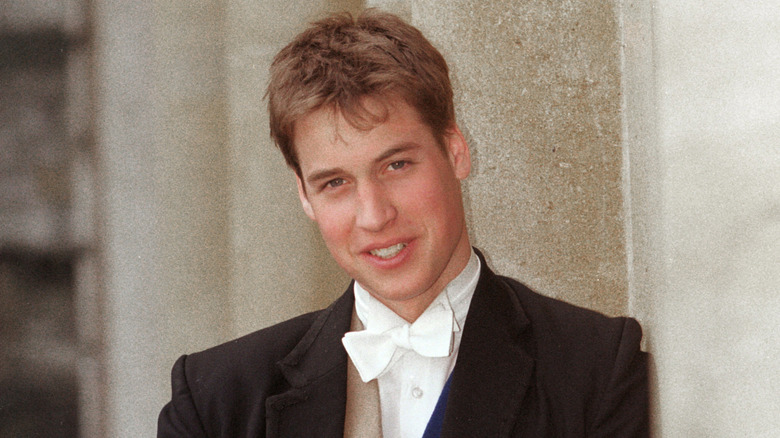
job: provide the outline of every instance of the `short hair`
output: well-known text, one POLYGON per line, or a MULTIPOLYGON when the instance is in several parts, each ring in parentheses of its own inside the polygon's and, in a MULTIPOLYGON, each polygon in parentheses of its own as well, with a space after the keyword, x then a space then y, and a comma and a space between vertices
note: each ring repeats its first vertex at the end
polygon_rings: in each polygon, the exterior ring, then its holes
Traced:
POLYGON ((367 129, 383 121, 387 114, 373 114, 366 110, 363 101, 365 97, 383 97, 398 96, 415 109, 442 146, 445 134, 455 123, 453 94, 445 59, 420 31, 394 15, 368 8, 355 18, 347 13, 335 14, 313 23, 275 56, 270 69, 270 79, 266 94, 270 119, 270 134, 290 167, 301 177, 300 165, 293 141, 295 123, 312 112, 321 108, 330 108, 341 113, 350 125, 359 129, 367 129))

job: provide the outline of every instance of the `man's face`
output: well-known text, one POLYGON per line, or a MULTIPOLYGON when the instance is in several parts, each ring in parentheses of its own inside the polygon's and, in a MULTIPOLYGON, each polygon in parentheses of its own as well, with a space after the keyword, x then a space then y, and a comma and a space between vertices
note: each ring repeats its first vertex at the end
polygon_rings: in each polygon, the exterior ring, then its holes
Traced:
POLYGON ((313 112, 295 124, 294 141, 302 174, 298 181, 300 198, 306 214, 317 223, 328 249, 341 267, 376 298, 405 319, 413 322, 440 292, 467 264, 471 251, 466 229, 459 182, 470 172, 469 148, 456 126, 444 138, 444 153, 429 127, 422 122, 416 110, 400 99, 381 100, 369 98, 364 102, 371 112, 387 109, 388 119, 369 130, 360 130, 350 126, 338 112, 327 107, 313 112))

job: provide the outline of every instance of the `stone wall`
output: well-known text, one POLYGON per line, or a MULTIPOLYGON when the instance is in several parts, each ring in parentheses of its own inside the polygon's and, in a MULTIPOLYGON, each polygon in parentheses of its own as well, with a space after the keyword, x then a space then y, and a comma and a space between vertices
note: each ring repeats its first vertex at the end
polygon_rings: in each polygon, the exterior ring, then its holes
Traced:
MULTIPOLYGON (((329 11, 379 7, 404 15, 440 47, 451 64, 459 121, 473 151, 475 167, 464 188, 470 232, 497 271, 517 277, 543 293, 611 314, 630 314, 643 322, 646 348, 652 353, 656 436, 774 436, 780 431, 777 396, 777 295, 780 152, 777 26, 780 13, 777 6, 721 0, 705 4, 694 1, 457 1, 397 0, 287 2, 232 0, 126 2, 95 0, 86 14, 81 3, 39 1, 23 15, 25 1, 8 1, 7 15, 60 23, 61 29, 89 29, 66 65, 64 137, 77 146, 68 166, 48 156, 32 171, 1 162, 3 239, 30 246, 60 238, 78 251, 72 266, 82 435, 87 436, 153 436, 158 411, 169 397, 169 369, 178 355, 198 350, 326 304, 343 291, 348 281, 330 258, 314 226, 299 208, 293 176, 269 140, 263 95, 270 57, 309 21, 329 11), (19 210, 35 211, 40 202, 52 202, 49 219, 14 220, 19 210), (27 187, 45 188, 40 194, 21 195, 27 187)), ((36 90, 57 95, 63 89, 42 80, 36 90)), ((2 131, 17 136, 33 132, 12 127, 2 131)), ((38 136, 45 145, 57 136, 38 136)))
POLYGON ((612 2, 565 1, 493 2, 486 8, 484 2, 463 0, 445 3, 412 1, 412 20, 441 48, 450 62, 456 91, 459 123, 468 138, 476 162, 465 187, 471 234, 475 245, 484 249, 495 270, 517 278, 540 292, 611 314, 626 314, 628 301, 623 200, 620 101, 620 40, 617 4, 612 2))

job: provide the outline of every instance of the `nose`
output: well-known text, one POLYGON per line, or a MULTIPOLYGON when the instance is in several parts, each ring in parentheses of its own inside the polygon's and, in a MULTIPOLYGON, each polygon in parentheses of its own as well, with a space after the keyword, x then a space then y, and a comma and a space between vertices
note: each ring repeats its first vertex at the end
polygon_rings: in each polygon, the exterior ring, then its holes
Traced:
POLYGON ((397 211, 383 186, 375 182, 368 182, 358 188, 358 199, 356 215, 356 226, 368 231, 381 231, 385 226, 396 218, 397 211))

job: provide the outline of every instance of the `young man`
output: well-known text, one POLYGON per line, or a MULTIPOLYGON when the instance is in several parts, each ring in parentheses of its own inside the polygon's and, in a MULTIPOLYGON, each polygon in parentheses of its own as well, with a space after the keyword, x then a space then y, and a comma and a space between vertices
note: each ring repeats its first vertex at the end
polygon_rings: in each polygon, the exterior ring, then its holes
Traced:
POLYGON ((639 437, 648 435, 646 355, 639 350, 641 331, 635 320, 605 316, 536 294, 514 280, 495 275, 469 243, 459 183, 470 173, 470 151, 455 121, 448 71, 444 59, 419 31, 391 15, 369 10, 355 20, 343 14, 313 24, 275 57, 268 92, 271 134, 297 176, 299 196, 305 213, 317 223, 327 247, 340 266, 354 279, 343 296, 325 310, 307 314, 211 349, 180 358, 173 367, 173 396, 160 414, 158 437, 419 437, 423 436, 474 437, 639 437))

